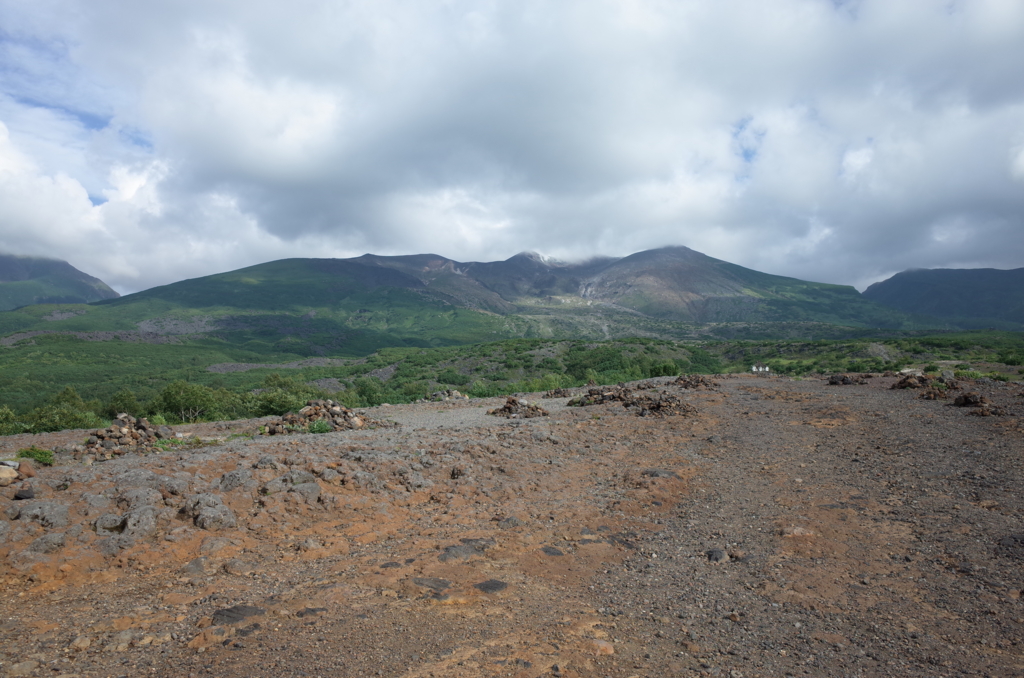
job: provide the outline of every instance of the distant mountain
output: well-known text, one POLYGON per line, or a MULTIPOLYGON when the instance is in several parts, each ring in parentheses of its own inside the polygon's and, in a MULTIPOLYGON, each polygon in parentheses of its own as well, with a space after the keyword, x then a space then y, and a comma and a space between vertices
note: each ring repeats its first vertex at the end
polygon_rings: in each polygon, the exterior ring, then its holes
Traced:
POLYGON ((863 294, 865 298, 907 313, 917 313, 950 320, 958 325, 970 327, 995 326, 1005 329, 1020 329, 1024 324, 1024 268, 1010 270, 988 269, 920 269, 904 271, 868 287, 863 294), (1013 328, 1006 323, 1018 326, 1013 328))
POLYGON ((667 247, 638 253, 622 258, 603 258, 572 264, 546 260, 535 253, 521 253, 505 261, 484 263, 462 263, 435 255, 388 257, 368 255, 350 261, 399 270, 423 282, 425 291, 446 295, 464 306, 504 313, 524 312, 546 306, 554 310, 597 304, 638 313, 650 318, 691 323, 732 322, 782 322, 807 321, 866 327, 900 327, 912 321, 862 297, 853 287, 810 282, 762 273, 713 258, 684 247, 667 247))
POLYGON ((938 326, 863 298, 853 287, 816 283, 757 272, 681 247, 669 247, 618 258, 599 258, 576 264, 554 261, 526 252, 498 262, 461 262, 433 254, 384 257, 370 254, 350 259, 287 259, 183 281, 88 305, 49 310, 39 306, 0 316, 0 343, 31 341, 40 334, 71 334, 89 340, 160 342, 219 341, 257 354, 363 356, 385 346, 433 346, 475 343, 517 337, 603 339, 635 336, 674 339, 714 336, 821 336, 842 328, 915 329, 938 326))
POLYGON ((0 254, 0 310, 7 310, 34 304, 73 303, 86 303, 115 298, 120 296, 102 281, 78 270, 65 261, 43 258, 0 254))

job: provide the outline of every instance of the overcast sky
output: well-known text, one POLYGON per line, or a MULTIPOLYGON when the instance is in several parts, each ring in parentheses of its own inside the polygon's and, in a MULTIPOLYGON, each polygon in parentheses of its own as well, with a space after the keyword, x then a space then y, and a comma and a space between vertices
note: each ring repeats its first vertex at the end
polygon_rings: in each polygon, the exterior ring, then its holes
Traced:
POLYGON ((58 257, 126 292, 285 257, 335 257, 432 252, 463 261, 504 259, 526 249, 569 261, 678 244, 765 272, 862 287, 908 267, 1024 267, 1024 3, 1019 0, 548 0, 388 0, 358 1, 180 0, 0 0, 0 251, 58 257))

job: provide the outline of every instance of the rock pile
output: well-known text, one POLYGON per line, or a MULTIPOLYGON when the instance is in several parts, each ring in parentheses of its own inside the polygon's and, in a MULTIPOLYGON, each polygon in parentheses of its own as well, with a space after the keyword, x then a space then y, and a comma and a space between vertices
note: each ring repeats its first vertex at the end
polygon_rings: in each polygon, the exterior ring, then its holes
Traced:
POLYGON ((613 402, 625 402, 634 396, 634 390, 620 384, 620 386, 595 388, 591 388, 585 393, 574 398, 567 403, 568 406, 577 406, 582 407, 596 405, 613 402))
POLYGON ((655 394, 637 393, 637 390, 652 390, 651 382, 643 382, 637 386, 643 388, 631 388, 620 385, 616 387, 600 389, 592 388, 585 394, 579 396, 569 401, 568 405, 581 407, 616 402, 621 402, 625 408, 637 408, 637 416, 647 416, 682 415, 696 413, 696 408, 673 395, 662 393, 655 394))
POLYGON ((297 413, 287 413, 278 421, 269 423, 261 429, 261 435, 277 435, 306 432, 314 422, 325 422, 329 427, 330 431, 361 429, 369 426, 376 427, 386 426, 383 422, 363 417, 351 410, 331 400, 311 400, 297 413))
POLYGON ((932 386, 932 380, 925 376, 907 375, 895 383, 889 388, 894 389, 909 389, 928 388, 932 386))
POLYGON ((867 383, 867 381, 863 375, 859 376, 846 374, 833 374, 828 379, 828 385, 862 385, 867 383))
POLYGON ((109 427, 93 431, 83 447, 73 448, 72 453, 78 459, 84 454, 94 454, 99 458, 106 458, 152 447, 157 440, 177 437, 175 433, 169 426, 157 426, 150 424, 146 418, 137 418, 122 412, 114 419, 109 427))
POLYGON ((547 391, 542 397, 546 399, 560 398, 569 397, 573 397, 574 393, 571 389, 561 388, 557 388, 552 390, 547 391))
POLYGON ((506 418, 533 418, 543 416, 548 416, 548 412, 540 407, 515 397, 508 397, 505 404, 500 408, 492 409, 487 412, 488 415, 505 417, 506 418))
POLYGON ((992 404, 986 397, 974 392, 967 392, 957 396, 953 403, 954 406, 961 407, 974 408, 969 414, 976 416, 999 416, 1007 414, 1003 409, 992 404))
POLYGON ((6 487, 17 481, 37 476, 31 463, 26 460, 0 461, 0 487, 6 487))
POLYGON ((471 398, 467 395, 463 394, 457 390, 451 389, 446 389, 433 392, 425 402, 441 402, 453 400, 468 400, 471 398))
POLYGON ((697 390, 701 389, 712 390, 720 388, 718 383, 702 375, 694 374, 689 375, 681 375, 671 383, 676 386, 691 390, 697 390))
POLYGON ((696 414, 697 410, 694 406, 673 395, 667 394, 648 395, 644 394, 634 394, 622 404, 627 408, 638 408, 637 416, 663 416, 696 414))

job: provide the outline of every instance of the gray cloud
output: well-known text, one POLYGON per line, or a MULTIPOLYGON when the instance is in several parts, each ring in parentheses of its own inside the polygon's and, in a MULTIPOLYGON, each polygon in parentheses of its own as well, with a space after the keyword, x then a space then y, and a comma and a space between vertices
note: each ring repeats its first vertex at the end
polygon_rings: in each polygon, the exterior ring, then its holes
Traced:
POLYGON ((283 257, 433 252, 464 260, 502 259, 526 248, 569 259, 677 244, 771 273, 860 286, 909 267, 1024 266, 1024 17, 1024 6, 1012 0, 979 0, 968 3, 797 0, 712 2, 602 1, 295 3, 226 0, 204 3, 47 0, 29 4, 0 2, 0 249, 54 254, 126 291, 283 257))

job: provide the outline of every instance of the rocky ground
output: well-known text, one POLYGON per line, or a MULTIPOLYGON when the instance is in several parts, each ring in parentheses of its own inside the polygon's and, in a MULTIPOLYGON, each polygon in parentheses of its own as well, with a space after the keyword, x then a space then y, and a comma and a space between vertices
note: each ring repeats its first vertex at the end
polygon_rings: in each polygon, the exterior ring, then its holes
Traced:
MULTIPOLYGON (((1009 676, 1024 675, 1022 435, 1020 387, 995 383, 969 384, 1004 415, 970 416, 972 410, 889 387, 896 379, 875 377, 853 385, 742 376, 721 378, 717 389, 688 389, 664 379, 651 395, 675 396, 688 405, 661 417, 615 401, 568 409, 567 398, 534 400, 551 414, 527 419, 487 416, 504 398, 375 408, 368 415, 400 424, 397 428, 269 437, 252 436, 254 421, 176 428, 201 436, 173 451, 123 457, 89 465, 65 461, 0 490, 0 552, 4 590, 0 605, 0 672, 18 676, 520 676, 1009 676)), ((79 444, 85 432, 5 438, 1 448, 79 444)))

